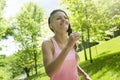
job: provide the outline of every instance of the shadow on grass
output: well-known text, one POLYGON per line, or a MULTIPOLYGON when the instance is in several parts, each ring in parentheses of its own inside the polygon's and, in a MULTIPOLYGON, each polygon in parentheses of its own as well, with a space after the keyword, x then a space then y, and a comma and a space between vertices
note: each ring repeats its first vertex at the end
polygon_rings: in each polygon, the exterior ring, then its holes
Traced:
MULTIPOLYGON (((119 71, 120 67, 120 52, 117 52, 115 53, 104 55, 103 55, 93 60, 93 63, 90 63, 90 61, 82 62, 80 65, 85 71, 86 72, 90 75, 92 76, 93 75, 100 71, 102 70, 104 70, 101 72, 101 73, 98 77, 99 80, 99 77, 104 76, 105 73, 110 70, 111 71, 112 71, 118 74, 120 73, 120 69, 119 71), (102 69, 107 69, 105 70, 102 69)), ((108 53, 109 52, 104 52, 104 54, 108 53)))
POLYGON ((97 55, 99 57, 104 56, 109 54, 106 54, 112 52, 110 51, 105 51, 107 52, 103 52, 97 55))

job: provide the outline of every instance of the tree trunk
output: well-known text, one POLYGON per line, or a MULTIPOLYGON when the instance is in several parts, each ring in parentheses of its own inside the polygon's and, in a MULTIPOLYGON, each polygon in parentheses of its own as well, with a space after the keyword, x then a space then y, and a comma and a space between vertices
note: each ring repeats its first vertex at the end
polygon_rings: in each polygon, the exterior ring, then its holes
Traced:
MULTIPOLYGON (((33 47, 34 59, 34 66, 36 74, 37 74, 37 53, 35 49, 36 48, 35 43, 34 45, 33 43, 33 47)), ((34 43, 34 36, 32 36, 32 42, 34 43)))
POLYGON ((82 42, 84 53, 85 59, 87 62, 87 56, 86 51, 86 47, 84 39, 84 32, 82 27, 82 42))
POLYGON ((92 56, 91 51, 90 40, 90 35, 89 26, 88 28, 88 44, 90 57, 90 61, 92 64, 92 56))
POLYGON ((23 68, 25 72, 27 75, 28 78, 29 76, 30 68, 25 67, 23 68))
POLYGON ((34 51, 34 58, 35 64, 34 62, 35 66, 35 71, 37 75, 37 55, 35 54, 37 54, 35 50, 34 51))
POLYGON ((90 61, 92 64, 92 59, 91 48, 89 44, 90 44, 90 28, 89 30, 90 27, 88 21, 88 17, 86 4, 86 0, 85 1, 85 11, 86 21, 88 33, 88 44, 90 57, 90 61))

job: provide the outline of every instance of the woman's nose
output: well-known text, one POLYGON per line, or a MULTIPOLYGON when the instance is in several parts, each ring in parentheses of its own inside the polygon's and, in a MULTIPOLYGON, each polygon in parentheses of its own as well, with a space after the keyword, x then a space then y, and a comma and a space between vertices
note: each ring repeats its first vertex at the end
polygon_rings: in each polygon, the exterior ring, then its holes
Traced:
POLYGON ((66 19, 64 18, 62 18, 63 23, 66 19))

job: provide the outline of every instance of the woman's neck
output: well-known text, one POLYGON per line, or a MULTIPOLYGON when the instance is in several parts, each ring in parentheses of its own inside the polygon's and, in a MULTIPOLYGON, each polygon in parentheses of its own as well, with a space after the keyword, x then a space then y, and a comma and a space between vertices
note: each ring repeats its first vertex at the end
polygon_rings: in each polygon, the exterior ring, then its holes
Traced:
POLYGON ((64 34, 55 34, 55 36, 54 37, 57 42, 62 44, 66 44, 68 39, 66 34, 62 35, 64 34))

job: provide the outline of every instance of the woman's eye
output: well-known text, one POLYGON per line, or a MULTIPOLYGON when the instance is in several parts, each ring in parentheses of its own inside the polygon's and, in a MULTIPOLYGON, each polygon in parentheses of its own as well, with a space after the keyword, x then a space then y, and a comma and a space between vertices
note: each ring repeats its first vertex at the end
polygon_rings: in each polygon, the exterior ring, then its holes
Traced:
POLYGON ((65 19, 68 19, 68 17, 65 17, 65 19))
POLYGON ((65 17, 61 18, 63 17, 59 17, 55 19, 58 20, 65 18, 63 19, 68 19, 68 17, 65 17))
POLYGON ((62 18, 57 18, 57 20, 58 20, 62 18))

